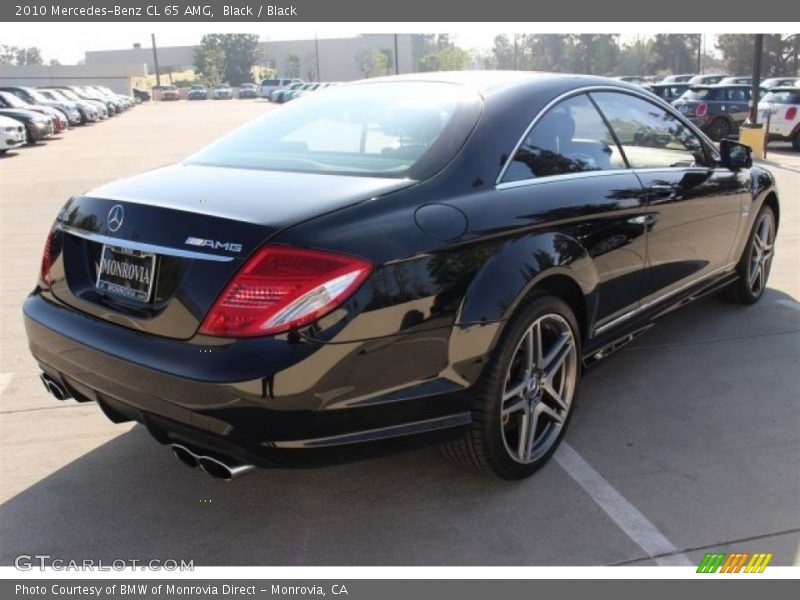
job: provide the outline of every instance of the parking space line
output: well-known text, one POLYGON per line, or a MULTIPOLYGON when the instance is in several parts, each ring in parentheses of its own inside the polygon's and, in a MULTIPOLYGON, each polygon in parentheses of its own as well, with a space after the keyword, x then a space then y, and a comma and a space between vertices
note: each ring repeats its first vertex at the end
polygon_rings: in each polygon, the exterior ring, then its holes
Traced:
POLYGON ((659 565, 688 566, 693 564, 688 557, 679 551, 644 515, 604 479, 595 469, 568 444, 563 442, 553 458, 564 470, 621 529, 659 565))
POLYGON ((14 373, 0 373, 0 395, 2 395, 6 388, 10 383, 13 378, 14 373))
POLYGON ((796 310, 800 311, 800 303, 792 300, 786 299, 781 299, 776 301, 776 303, 783 305, 796 310))

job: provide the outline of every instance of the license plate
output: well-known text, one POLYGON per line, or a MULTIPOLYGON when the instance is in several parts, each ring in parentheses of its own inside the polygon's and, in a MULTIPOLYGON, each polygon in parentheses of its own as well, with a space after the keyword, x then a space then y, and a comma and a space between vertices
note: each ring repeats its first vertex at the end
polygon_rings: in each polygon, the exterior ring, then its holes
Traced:
POLYGON ((686 105, 678 105, 677 107, 680 113, 686 114, 688 111, 688 106, 686 105))
POLYGON ((104 245, 102 250, 100 264, 98 270, 96 287, 100 290, 130 299, 142 302, 149 302, 153 286, 155 271, 155 255, 135 250, 104 245))

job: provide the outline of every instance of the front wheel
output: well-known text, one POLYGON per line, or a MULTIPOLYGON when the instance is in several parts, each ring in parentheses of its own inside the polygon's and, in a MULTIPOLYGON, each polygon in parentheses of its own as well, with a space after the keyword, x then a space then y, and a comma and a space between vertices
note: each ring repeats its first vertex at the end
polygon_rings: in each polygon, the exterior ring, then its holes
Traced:
POLYGON ((774 246, 776 231, 776 226, 774 213, 771 207, 764 205, 758 213, 746 247, 737 267, 739 278, 733 283, 720 293, 720 297, 726 302, 749 305, 756 303, 762 296, 766 287, 774 254, 774 246))
POLYGON ((507 479, 520 479, 530 476, 549 459, 562 439, 572 413, 580 377, 580 339, 576 319, 568 305, 558 298, 541 294, 528 303, 509 323, 476 388, 473 403, 473 424, 463 437, 449 443, 445 448, 446 455, 455 461, 507 479))
POLYGON ((716 118, 708 127, 708 133, 710 138, 714 141, 718 142, 727 137, 731 131, 731 124, 724 118, 716 118))

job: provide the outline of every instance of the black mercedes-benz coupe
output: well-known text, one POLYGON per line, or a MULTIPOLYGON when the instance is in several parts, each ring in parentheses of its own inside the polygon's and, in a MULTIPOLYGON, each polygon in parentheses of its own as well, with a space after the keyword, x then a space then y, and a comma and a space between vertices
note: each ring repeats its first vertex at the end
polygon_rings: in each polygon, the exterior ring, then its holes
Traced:
POLYGON ((255 466, 315 464, 438 439, 452 458, 508 479, 529 476, 554 453, 573 412, 582 370, 630 342, 659 316, 717 290, 729 301, 752 305, 764 294, 780 215, 777 193, 771 173, 752 165, 748 147, 725 140, 719 149, 680 113, 640 87, 604 78, 553 74, 466 72, 389 77, 332 87, 271 111, 178 164, 116 182, 68 199, 47 238, 38 285, 23 306, 28 337, 47 389, 56 397, 95 402, 113 422, 136 420, 186 463, 226 480, 255 466))

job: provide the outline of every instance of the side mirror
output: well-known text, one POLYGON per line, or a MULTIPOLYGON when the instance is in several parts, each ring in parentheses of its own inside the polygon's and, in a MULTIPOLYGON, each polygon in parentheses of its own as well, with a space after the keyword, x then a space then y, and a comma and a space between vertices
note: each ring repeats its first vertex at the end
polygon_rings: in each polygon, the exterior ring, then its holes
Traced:
POLYGON ((752 167, 751 147, 731 140, 723 139, 720 142, 721 165, 733 171, 752 167))

